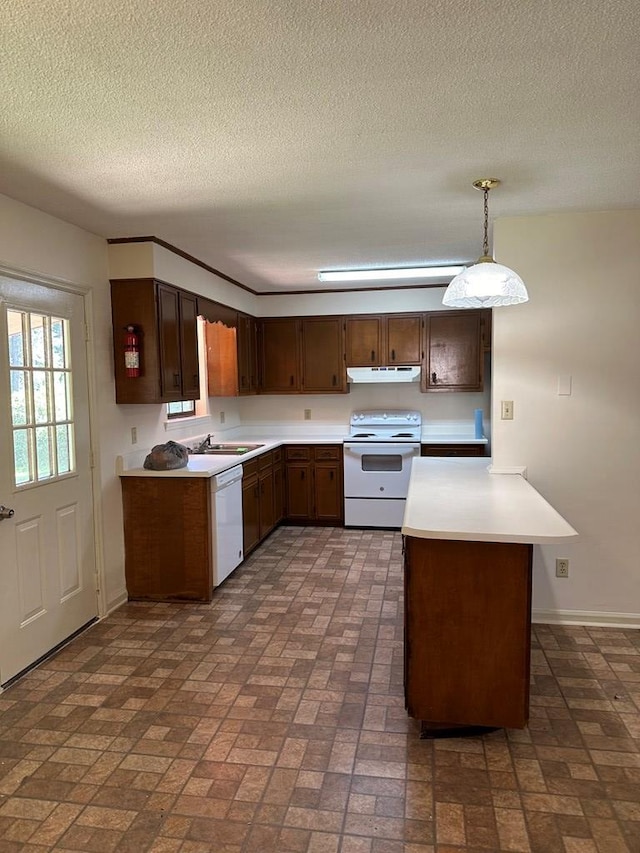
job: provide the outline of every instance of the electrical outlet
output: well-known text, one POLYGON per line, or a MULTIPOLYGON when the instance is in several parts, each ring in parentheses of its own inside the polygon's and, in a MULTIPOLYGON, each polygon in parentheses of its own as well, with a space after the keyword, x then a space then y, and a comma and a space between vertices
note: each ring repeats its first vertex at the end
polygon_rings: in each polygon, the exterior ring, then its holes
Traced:
POLYGON ((501 403, 501 419, 508 420, 513 419, 514 415, 514 406, 513 401, 502 400, 501 403))
POLYGON ((225 412, 223 411, 222 410, 219 414, 219 420, 220 424, 224 424, 225 422, 225 412))
POLYGON ((311 409, 304 409, 304 419, 306 420, 310 420, 311 418, 311 409))
POLYGON ((134 445, 137 443, 137 428, 132 426, 131 431, 131 444, 134 445))
POLYGON ((567 578, 569 575, 569 560, 565 558, 556 559, 556 577, 561 578, 567 578))

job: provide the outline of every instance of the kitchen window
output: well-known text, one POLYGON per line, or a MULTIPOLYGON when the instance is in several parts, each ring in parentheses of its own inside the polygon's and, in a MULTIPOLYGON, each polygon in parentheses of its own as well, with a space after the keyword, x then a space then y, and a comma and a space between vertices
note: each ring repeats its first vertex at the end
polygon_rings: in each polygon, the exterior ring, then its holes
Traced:
POLYGON ((7 315, 10 395, 14 464, 14 483, 18 487, 56 479, 74 472, 76 467, 74 423, 72 401, 72 379, 69 340, 69 321, 63 318, 32 312, 9 309, 7 315))

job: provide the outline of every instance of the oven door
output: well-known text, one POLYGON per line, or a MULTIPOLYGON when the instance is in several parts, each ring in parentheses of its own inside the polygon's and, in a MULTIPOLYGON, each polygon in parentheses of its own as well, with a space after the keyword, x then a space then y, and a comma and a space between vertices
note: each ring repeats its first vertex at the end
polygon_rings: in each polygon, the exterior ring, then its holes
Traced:
POLYGON ((354 497, 361 498, 406 498, 408 489, 412 459, 420 454, 420 443, 392 443, 344 442, 344 493, 346 498, 354 497))

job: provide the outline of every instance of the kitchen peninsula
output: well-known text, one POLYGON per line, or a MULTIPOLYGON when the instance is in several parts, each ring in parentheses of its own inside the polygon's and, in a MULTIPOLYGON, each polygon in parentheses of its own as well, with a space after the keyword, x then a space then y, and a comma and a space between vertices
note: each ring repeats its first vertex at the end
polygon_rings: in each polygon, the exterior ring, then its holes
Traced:
POLYGON ((405 700, 409 715, 422 721, 422 736, 438 736, 477 727, 524 727, 528 721, 529 695, 532 566, 533 545, 567 542, 579 535, 521 475, 491 473, 486 459, 420 458, 413 463, 402 533, 405 537, 405 700))

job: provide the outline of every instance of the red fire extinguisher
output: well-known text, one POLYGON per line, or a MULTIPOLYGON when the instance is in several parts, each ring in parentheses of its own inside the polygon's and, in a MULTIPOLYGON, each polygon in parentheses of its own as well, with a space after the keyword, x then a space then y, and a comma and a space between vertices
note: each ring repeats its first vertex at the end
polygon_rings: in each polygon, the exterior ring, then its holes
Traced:
POLYGON ((126 328, 124 353, 125 365, 125 375, 128 377, 140 377, 140 338, 133 325, 128 325, 126 328))

